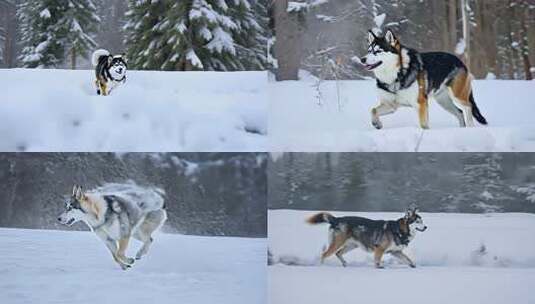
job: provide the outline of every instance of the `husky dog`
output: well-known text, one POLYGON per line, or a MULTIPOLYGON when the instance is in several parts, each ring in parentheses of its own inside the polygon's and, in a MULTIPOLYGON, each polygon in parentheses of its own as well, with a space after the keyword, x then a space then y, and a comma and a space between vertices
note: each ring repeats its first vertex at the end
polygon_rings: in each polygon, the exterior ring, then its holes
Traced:
POLYGON ((420 53, 415 50, 403 46, 390 29, 384 36, 378 36, 370 30, 368 34, 368 54, 359 60, 368 71, 373 71, 376 78, 376 84, 379 95, 379 105, 371 110, 372 124, 377 130, 382 128, 381 116, 393 113, 401 106, 408 106, 417 109, 420 127, 425 129, 429 128, 428 119, 428 99, 433 98, 447 111, 457 118, 461 127, 474 126, 472 115, 480 123, 486 125, 487 121, 480 112, 474 100, 471 83, 472 77, 464 63, 454 55, 443 52, 434 52, 420 53))
POLYGON ((95 68, 95 72, 96 78, 95 83, 98 95, 108 96, 112 90, 120 84, 126 82, 127 62, 124 54, 118 55, 111 55, 109 51, 103 49, 99 49, 94 52, 92 56, 92 63, 95 68))
MULTIPOLYGON (((163 225, 167 218, 165 207, 162 198, 153 202, 142 200, 143 196, 136 193, 132 195, 122 195, 104 194, 98 191, 84 192, 80 186, 74 184, 71 197, 65 203, 65 210, 57 217, 60 223, 70 226, 79 221, 85 222, 107 246, 116 262, 125 270, 133 265, 135 259, 124 256, 131 237, 143 242, 143 245, 136 255, 137 260, 147 253, 153 239, 151 235, 163 225), (131 198, 140 198, 135 201, 131 198)), ((158 193, 154 195, 162 195, 158 193)))
POLYGON ((405 216, 395 221, 373 220, 361 217, 335 217, 328 213, 319 213, 307 219, 307 222, 311 224, 327 223, 330 225, 329 230, 329 245, 324 251, 321 256, 321 262, 334 253, 344 267, 348 264, 343 257, 344 254, 356 248, 360 248, 368 252, 373 252, 375 264, 376 268, 383 268, 382 259, 383 254, 387 253, 391 254, 410 266, 414 268, 415 264, 403 251, 414 237, 417 230, 423 233, 427 228, 423 222, 421 217, 417 214, 417 208, 413 207, 406 212, 405 216))

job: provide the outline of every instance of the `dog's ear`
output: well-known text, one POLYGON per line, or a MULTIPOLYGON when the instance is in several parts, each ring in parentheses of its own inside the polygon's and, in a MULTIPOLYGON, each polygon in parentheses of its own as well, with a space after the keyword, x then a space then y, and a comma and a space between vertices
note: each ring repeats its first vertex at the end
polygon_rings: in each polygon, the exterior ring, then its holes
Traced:
POLYGON ((77 199, 81 199, 83 195, 83 191, 81 186, 78 186, 76 190, 75 197, 77 199))
POLYGON ((111 65, 113 60, 113 56, 109 55, 111 56, 108 56, 108 65, 111 65))
POLYGON ((385 35, 385 39, 391 46, 395 46, 397 43, 397 39, 393 33, 390 29, 388 29, 385 35))
POLYGON ((370 30, 368 32, 368 45, 370 45, 375 41, 376 37, 374 33, 370 30))
POLYGON ((126 65, 128 62, 128 60, 126 56, 126 53, 122 53, 121 56, 122 59, 125 63, 126 65))
POLYGON ((75 184, 74 183, 72 190, 72 194, 70 194, 74 197, 75 197, 78 186, 75 184))

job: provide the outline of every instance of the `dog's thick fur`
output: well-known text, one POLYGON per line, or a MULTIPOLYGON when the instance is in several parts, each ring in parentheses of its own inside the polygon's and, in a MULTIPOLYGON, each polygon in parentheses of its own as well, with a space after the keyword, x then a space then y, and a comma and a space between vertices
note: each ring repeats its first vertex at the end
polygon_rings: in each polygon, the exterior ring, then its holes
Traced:
POLYGON ((111 55, 109 51, 103 49, 99 49, 94 52, 92 56, 92 63, 95 68, 95 74, 96 78, 95 83, 98 95, 108 96, 113 89, 119 85, 126 82, 127 62, 124 54, 118 55, 111 55))
POLYGON ((418 214, 416 207, 408 210, 405 216, 395 221, 373 220, 361 217, 335 217, 328 213, 324 212, 316 214, 306 220, 310 224, 328 223, 330 225, 329 230, 329 242, 328 246, 321 255, 321 262, 331 255, 335 254, 344 267, 348 264, 343 257, 344 254, 356 248, 360 248, 368 252, 373 252, 375 264, 376 268, 383 268, 382 258, 385 253, 391 254, 410 266, 414 268, 415 264, 403 251, 408 245, 410 241, 414 238, 416 231, 424 232, 427 228, 418 214))
POLYGON ((74 185, 70 199, 66 202, 64 212, 57 218, 60 223, 70 226, 79 221, 86 223, 106 245, 115 260, 123 270, 132 266, 135 260, 125 256, 126 251, 131 237, 143 242, 143 245, 136 255, 137 260, 147 253, 150 246, 153 241, 152 234, 162 226, 167 219, 167 215, 163 202, 150 204, 144 201, 132 201, 124 197, 113 195, 103 195, 96 192, 84 192, 80 186, 74 185))
POLYGON ((394 112, 401 106, 408 106, 417 109, 420 127, 424 129, 429 128, 428 102, 430 98, 434 99, 447 111, 457 118, 461 127, 474 126, 472 116, 480 123, 486 125, 487 121, 480 112, 474 100, 472 86, 472 77, 464 63, 454 55, 443 52, 434 52, 420 53, 415 50, 403 46, 389 29, 384 36, 379 36, 370 30, 368 34, 368 54, 361 58, 361 62, 368 71, 374 71, 379 98, 379 105, 371 110, 372 126, 378 129, 383 127, 380 117, 394 112))

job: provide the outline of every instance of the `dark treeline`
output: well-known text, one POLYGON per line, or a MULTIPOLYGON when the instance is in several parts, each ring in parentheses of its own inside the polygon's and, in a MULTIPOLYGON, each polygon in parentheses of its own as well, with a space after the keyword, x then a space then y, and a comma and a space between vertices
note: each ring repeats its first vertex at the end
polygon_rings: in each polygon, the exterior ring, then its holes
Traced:
POLYGON ((372 75, 363 69, 356 67, 351 58, 355 56, 362 56, 366 51, 366 32, 370 29, 394 29, 403 44, 424 51, 445 51, 458 54, 469 66, 473 74, 478 78, 521 79, 532 79, 535 72, 533 68, 535 60, 535 0, 428 0, 424 1, 406 0, 278 0, 273 2, 271 14, 277 40, 274 47, 275 56, 278 60, 279 68, 276 74, 280 80, 296 79, 299 67, 325 79, 357 79, 372 75))
POLYGON ((63 226, 56 222, 57 215, 63 210, 66 196, 69 196, 73 183, 79 183, 86 189, 91 189, 104 183, 133 181, 139 185, 160 187, 166 191, 165 200, 169 218, 163 230, 168 232, 201 235, 218 235, 260 237, 266 237, 266 218, 267 188, 266 173, 267 155, 260 153, 166 153, 159 154, 132 153, 124 154, 102 153, 0 153, 0 227, 9 227, 50 229, 87 229, 83 223, 77 223, 71 228, 63 226))
POLYGON ((410 203, 415 203, 425 212, 468 212, 472 213, 491 212, 535 212, 535 153, 422 153, 418 154, 404 153, 286 153, 281 156, 271 160, 269 164, 268 178, 269 184, 268 207, 272 209, 286 208, 291 209, 360 211, 403 211, 410 203))

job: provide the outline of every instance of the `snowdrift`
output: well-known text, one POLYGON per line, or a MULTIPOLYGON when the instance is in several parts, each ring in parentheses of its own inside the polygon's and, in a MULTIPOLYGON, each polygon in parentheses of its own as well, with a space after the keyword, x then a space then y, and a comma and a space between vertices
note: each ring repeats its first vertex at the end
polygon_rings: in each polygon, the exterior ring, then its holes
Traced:
MULTIPOLYGON (((165 234, 157 235, 151 251, 145 258, 139 261, 129 271, 122 271, 113 261, 104 245, 91 232, 75 232, 13 229, 0 228, 0 303, 188 303, 230 303, 235 304, 266 303, 265 291, 266 287, 266 240, 260 239, 184 236, 165 234)), ((131 243, 130 254, 135 253, 138 243, 131 243)))
POLYGON ((126 85, 118 87, 109 97, 97 96, 94 87, 94 72, 89 70, 45 70, 15 69, 0 71, 0 80, 3 90, 0 105, 0 150, 5 151, 131 151, 265 151, 267 147, 267 72, 235 72, 229 73, 207 72, 179 72, 129 71, 126 85))
MULTIPOLYGON (((413 303, 533 303, 535 296, 532 291, 532 283, 535 278, 535 243, 532 238, 535 227, 535 214, 442 214, 420 213, 429 230, 417 235, 406 251, 416 262, 417 268, 412 269, 385 255, 385 269, 374 269, 371 255, 357 249, 345 255, 349 265, 345 269, 335 257, 328 258, 323 265, 319 265, 319 256, 327 241, 327 225, 308 225, 303 220, 316 212, 302 211, 276 210, 268 213, 268 247, 273 256, 274 265, 269 267, 269 293, 270 303, 323 303, 334 295, 337 303, 352 303, 359 302, 382 303, 404 302, 413 303)), ((369 213, 331 212, 335 215, 355 215, 378 219, 398 219, 402 213, 369 213)))
POLYGON ((482 113, 489 120, 489 125, 465 129, 459 129, 457 119, 442 109, 435 101, 430 101, 430 129, 423 132, 419 127, 416 110, 409 108, 401 108, 396 113, 382 117, 383 129, 378 131, 372 127, 370 120, 370 109, 378 104, 374 80, 352 81, 324 81, 318 88, 316 79, 307 75, 300 81, 270 82, 269 130, 271 151, 339 151, 343 152, 360 151, 408 152, 417 151, 441 152, 458 151, 535 151, 535 104, 532 99, 535 94, 535 81, 519 81, 487 80, 475 81, 474 88, 475 99, 482 113))

